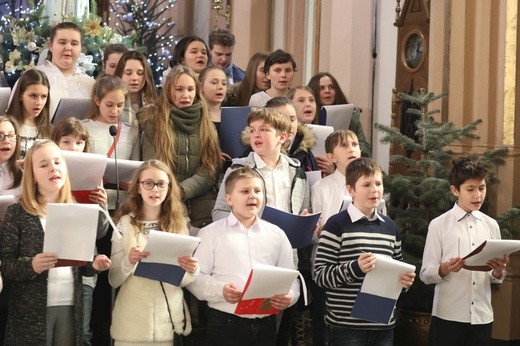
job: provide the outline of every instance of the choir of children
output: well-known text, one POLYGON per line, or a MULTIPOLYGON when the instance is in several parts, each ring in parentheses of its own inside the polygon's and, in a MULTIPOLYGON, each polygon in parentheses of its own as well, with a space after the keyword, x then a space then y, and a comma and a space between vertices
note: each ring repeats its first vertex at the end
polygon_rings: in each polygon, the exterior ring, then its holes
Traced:
MULTIPOLYGON (((357 117, 354 131, 337 129, 324 143, 328 158, 313 158, 314 136, 305 124, 316 123, 320 106, 348 102, 333 75, 321 72, 311 79, 308 86, 290 87, 297 64, 288 52, 258 53, 251 58, 243 81, 228 91, 226 72, 217 66, 208 66, 208 49, 203 39, 192 35, 179 41, 161 93, 157 93, 146 56, 120 45, 110 45, 104 54, 103 74, 95 82, 75 67, 81 48, 81 32, 75 24, 66 22, 53 27, 48 59, 42 66, 24 73, 15 87, 7 114, 0 116, 0 195, 14 195, 17 201, 8 207, 0 232, 0 292, 4 284, 8 310, 0 303, 0 344, 89 345, 92 290, 81 289, 81 275, 89 277, 109 269, 110 284, 119 290, 111 316, 105 316, 116 345, 174 345, 191 333, 190 310, 185 301, 183 287, 208 304, 206 339, 207 345, 287 345, 295 315, 289 314, 300 295, 300 281, 295 279, 290 288, 266 298, 268 309, 286 310, 288 323, 278 324, 275 314, 241 314, 236 312, 253 266, 260 264, 291 269, 303 267, 283 230, 261 219, 265 205, 294 214, 322 213, 316 229, 317 253, 310 286, 315 298, 313 303, 314 345, 392 345, 394 322, 380 324, 352 317, 351 312, 365 275, 376 268, 376 253, 402 261, 401 238, 396 224, 377 210, 383 194, 382 170, 375 162, 359 156, 370 152, 357 117), (119 181, 118 189, 127 190, 120 202, 100 185, 89 194, 89 201, 110 209, 119 224, 111 233, 111 258, 100 254, 83 266, 58 266, 57 255, 43 250, 48 203, 75 203, 65 162, 61 149, 82 152, 91 151, 112 157, 143 160, 130 181, 119 181), (185 272, 178 286, 135 273, 140 262, 152 254, 147 248, 150 232, 199 235, 201 243, 193 256, 180 256, 175 263, 185 272), (246 158, 234 158, 232 165, 221 178, 221 154, 218 136, 221 105, 248 105, 262 106, 251 110, 243 137, 250 149, 246 158), (51 119, 59 99, 68 96, 90 96, 93 104, 88 120, 65 119, 52 131, 51 119), (330 175, 310 189, 304 172, 321 169, 330 175)), ((508 257, 489 260, 489 273, 462 271, 463 260, 453 251, 456 237, 464 250, 469 246, 463 229, 474 225, 477 239, 500 238, 496 222, 478 211, 485 196, 486 170, 478 159, 471 157, 456 161, 450 175, 451 191, 459 198, 453 209, 431 222, 421 272, 422 281, 436 284, 431 344, 477 344, 490 339, 492 317, 489 283, 503 281, 508 257), (469 293, 460 288, 472 281, 480 301, 475 309, 469 293)), ((405 290, 412 285, 415 274, 408 271, 397 278, 405 290)), ((107 234, 106 224, 98 223, 98 236, 107 234)))

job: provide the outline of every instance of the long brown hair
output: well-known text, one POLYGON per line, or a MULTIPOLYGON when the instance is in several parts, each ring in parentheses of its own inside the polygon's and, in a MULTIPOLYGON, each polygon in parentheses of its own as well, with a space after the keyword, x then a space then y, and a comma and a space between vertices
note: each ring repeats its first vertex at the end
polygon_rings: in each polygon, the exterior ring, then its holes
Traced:
POLYGON ((164 162, 174 171, 178 159, 175 146, 175 140, 176 132, 180 131, 170 120, 170 111, 176 107, 173 102, 172 93, 179 77, 183 74, 187 74, 194 80, 196 87, 196 94, 193 104, 198 103, 202 104, 199 132, 201 158, 199 167, 196 171, 207 171, 212 177, 216 178, 220 172, 220 148, 215 128, 211 120, 208 108, 204 100, 201 96, 201 87, 193 71, 189 68, 182 65, 178 65, 173 68, 168 75, 165 81, 163 91, 157 100, 151 107, 143 109, 142 115, 139 120, 141 128, 149 123, 153 124, 155 128, 154 143, 156 158, 164 162))
POLYGON ((312 89, 315 96, 316 104, 317 108, 315 109, 318 115, 321 110, 322 106, 320 96, 320 79, 323 77, 329 77, 331 80, 334 87, 335 92, 335 96, 334 100, 333 105, 342 104, 348 104, 348 100, 339 85, 339 84, 334 76, 327 72, 319 72, 310 79, 307 85, 312 89))
MULTIPOLYGON (((44 216, 46 213, 46 205, 39 202, 38 199, 39 193, 38 186, 35 182, 32 157, 37 150, 47 146, 55 146, 59 151, 59 147, 52 140, 44 139, 35 142, 33 146, 28 151, 24 161, 24 171, 22 181, 22 193, 20 197, 20 202, 23 208, 30 214, 36 216, 44 216)), ((65 181, 59 192, 57 203, 70 203, 74 202, 71 192, 71 187, 68 172, 65 170, 65 181)), ((64 166, 66 170, 66 165, 64 165, 64 166)))
POLYGON ((91 108, 87 118, 95 120, 100 116, 100 112, 99 107, 96 100, 100 101, 105 97, 107 93, 117 90, 121 90, 124 92, 125 98, 128 93, 126 85, 120 77, 110 75, 106 74, 96 80, 92 90, 91 97, 91 108))
POLYGON ((12 100, 6 112, 6 114, 15 118, 21 126, 25 121, 24 109, 22 97, 29 86, 34 85, 41 85, 47 87, 48 93, 46 102, 39 115, 35 119, 37 127, 37 138, 49 138, 51 133, 52 127, 50 121, 49 111, 50 99, 50 85, 47 76, 41 71, 34 69, 29 69, 22 74, 13 93, 12 100))
POLYGON ((143 88, 139 91, 145 104, 150 104, 156 101, 157 97, 157 93, 155 87, 153 79, 153 74, 150 66, 145 56, 139 52, 135 51, 128 51, 122 55, 115 70, 114 75, 118 77, 122 78, 125 68, 127 60, 134 60, 138 61, 142 64, 144 72, 144 83, 143 88))
POLYGON ((118 218, 131 212, 134 216, 131 220, 131 224, 139 227, 139 221, 144 219, 143 210, 143 200, 139 190, 140 179, 142 172, 148 169, 153 168, 160 170, 167 174, 169 182, 169 188, 166 194, 165 200, 161 203, 161 210, 158 222, 159 229, 166 232, 175 233, 185 233, 187 230, 187 220, 185 216, 184 208, 177 183, 170 168, 164 163, 158 160, 150 160, 145 162, 138 168, 134 174, 128 190, 128 194, 127 201, 122 205, 117 214, 118 218))
MULTIPOLYGON (((9 189, 17 188, 21 184, 23 171, 22 171, 17 163, 17 160, 20 156, 21 147, 20 143, 19 138, 17 138, 14 151, 12 156, 7 160, 7 165, 12 176, 13 182, 9 189)), ((7 122, 11 123, 14 129, 16 135, 18 136, 20 132, 20 128, 18 123, 15 118, 6 116, 0 116, 0 123, 7 122)))
POLYGON ((269 54, 265 52, 257 52, 251 56, 246 69, 244 80, 239 84, 237 94, 238 106, 248 106, 251 95, 262 90, 257 88, 256 83, 256 72, 259 64, 263 61, 265 61, 269 54))

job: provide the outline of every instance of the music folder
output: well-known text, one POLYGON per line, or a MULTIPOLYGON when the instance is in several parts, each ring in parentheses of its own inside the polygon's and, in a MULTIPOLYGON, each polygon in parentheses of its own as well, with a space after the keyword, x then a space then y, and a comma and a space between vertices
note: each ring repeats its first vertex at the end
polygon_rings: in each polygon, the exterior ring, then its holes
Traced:
POLYGON ((11 92, 11 89, 8 87, 0 87, 0 115, 4 115, 7 109, 9 104, 9 100, 11 92))
POLYGON ((186 271, 179 266, 178 258, 182 256, 192 256, 196 249, 200 243, 201 239, 197 237, 181 234, 152 230, 149 234, 147 242, 144 251, 151 252, 147 258, 143 258, 137 265, 133 275, 159 281, 166 282, 175 286, 180 286, 186 271))
POLYGON ((56 124, 63 119, 70 117, 75 117, 81 120, 86 119, 91 109, 91 98, 61 98, 59 102, 55 112, 52 118, 52 123, 56 124))
POLYGON ((324 125, 331 126, 336 130, 342 129, 349 130, 355 106, 354 104, 342 104, 340 105, 336 105, 322 106, 320 114, 319 123, 320 125, 324 125))
POLYGON ((357 318, 378 323, 386 324, 390 323, 397 300, 403 288, 399 280, 399 275, 402 274, 415 271, 415 266, 406 263, 381 254, 375 254, 376 258, 376 264, 373 270, 365 274, 361 289, 358 293, 351 312, 351 316, 357 318))
POLYGON ((233 158, 237 158, 241 156, 245 149, 245 147, 241 141, 241 133, 247 125, 247 119, 251 110, 251 107, 223 107, 221 111, 221 120, 219 138, 221 150, 233 158))
POLYGON ((276 295, 285 294, 289 291, 294 281, 298 275, 298 270, 284 268, 263 264, 253 264, 249 277, 243 290, 243 294, 241 299, 237 305, 235 311, 237 315, 250 314, 258 315, 265 314, 276 314, 280 311, 270 305, 270 298, 276 295))
POLYGON ((266 205, 261 218, 281 228, 286 234, 291 244, 292 248, 297 249, 305 247, 311 244, 314 232, 321 213, 302 215, 295 215, 266 205))

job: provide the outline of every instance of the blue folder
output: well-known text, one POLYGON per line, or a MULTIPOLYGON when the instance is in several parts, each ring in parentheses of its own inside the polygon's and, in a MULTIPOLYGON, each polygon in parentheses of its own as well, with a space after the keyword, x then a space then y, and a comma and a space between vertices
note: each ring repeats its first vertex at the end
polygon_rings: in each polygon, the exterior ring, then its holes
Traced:
POLYGON ((351 316, 357 318, 377 323, 389 324, 396 304, 396 300, 371 294, 360 292, 358 294, 351 312, 351 316))
POLYGON ((175 286, 180 286, 182 280, 186 272, 186 271, 179 266, 175 265, 161 263, 157 263, 145 262, 140 261, 136 267, 133 275, 147 278, 153 280, 165 282, 171 284, 175 286))
POLYGON ((247 125, 247 121, 251 108, 252 107, 223 107, 221 110, 221 118, 219 138, 221 149, 223 152, 231 156, 231 158, 236 158, 240 157, 246 148, 241 141, 241 133, 247 125))
POLYGON ((281 228, 286 234, 293 248, 298 249, 311 245, 315 227, 320 217, 321 213, 314 214, 303 216, 293 214, 285 212, 269 206, 266 206, 262 215, 262 219, 274 224, 281 228))

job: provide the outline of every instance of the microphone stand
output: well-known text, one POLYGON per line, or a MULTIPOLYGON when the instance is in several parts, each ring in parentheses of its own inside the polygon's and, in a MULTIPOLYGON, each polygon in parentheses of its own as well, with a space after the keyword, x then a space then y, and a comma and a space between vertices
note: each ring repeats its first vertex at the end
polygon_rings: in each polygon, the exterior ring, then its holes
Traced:
POLYGON ((116 138, 118 130, 118 126, 113 125, 109 127, 109 132, 112 137, 113 137, 114 149, 114 163, 115 167, 116 183, 116 193, 115 209, 116 211, 119 207, 119 187, 120 189, 119 182, 119 174, 118 170, 117 153, 117 147, 116 138))

